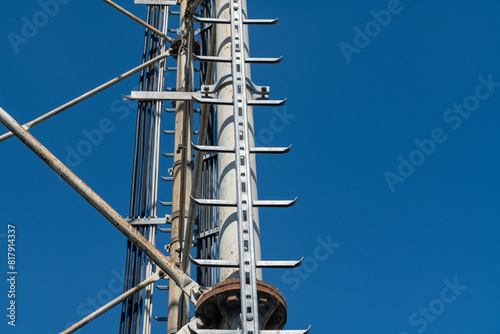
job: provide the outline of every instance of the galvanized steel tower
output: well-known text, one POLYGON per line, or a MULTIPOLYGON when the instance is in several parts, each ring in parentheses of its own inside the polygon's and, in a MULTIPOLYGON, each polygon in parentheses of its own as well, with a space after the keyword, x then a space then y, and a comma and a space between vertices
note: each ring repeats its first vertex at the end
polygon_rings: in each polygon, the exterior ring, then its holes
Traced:
POLYGON ((178 333, 219 334, 306 334, 308 330, 282 330, 286 323, 287 311, 285 299, 279 290, 264 281, 263 268, 295 268, 301 261, 262 261, 258 207, 288 207, 294 205, 296 200, 259 200, 257 196, 257 171, 255 154, 286 154, 291 147, 255 147, 254 108, 256 116, 264 107, 281 106, 287 101, 269 99, 270 87, 256 85, 251 78, 251 64, 272 64, 281 62, 281 58, 251 58, 248 25, 275 25, 278 19, 254 19, 247 14, 247 0, 135 0, 135 4, 144 6, 146 19, 142 20, 110 0, 102 0, 146 28, 141 65, 23 126, 0 108, 0 120, 11 132, 0 137, 0 141, 16 135, 127 237, 125 283, 123 294, 63 332, 72 333, 113 307, 121 304, 120 334, 178 333), (28 129, 140 71, 140 88, 125 98, 138 102, 129 216, 124 219, 28 133, 28 129), (153 316, 153 295, 158 299, 168 299, 168 309, 154 309, 160 316, 153 316), (160 197, 167 197, 159 182, 171 183, 172 200, 163 202, 160 197), (169 236, 169 241, 162 244, 157 240, 158 232, 169 236), (165 215, 159 215, 159 204, 169 209, 165 215), (171 16, 178 23, 178 29, 172 29, 171 16), (168 72, 176 73, 176 80, 169 81, 168 72), (167 135, 172 137, 167 148, 163 143, 167 135), (191 275, 191 264, 196 268, 196 275, 191 275), (168 284, 153 285, 161 280, 168 284))

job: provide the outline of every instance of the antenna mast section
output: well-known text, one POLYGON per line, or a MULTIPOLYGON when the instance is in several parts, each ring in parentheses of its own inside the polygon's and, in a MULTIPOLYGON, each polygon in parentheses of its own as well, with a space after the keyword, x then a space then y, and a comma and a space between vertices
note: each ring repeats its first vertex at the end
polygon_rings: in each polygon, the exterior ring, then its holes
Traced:
POLYGON ((143 46, 142 64, 105 84, 22 126, 0 108, 0 121, 12 132, 0 136, 0 141, 15 135, 40 157, 127 237, 124 293, 63 332, 71 334, 121 302, 120 334, 149 334, 153 332, 192 334, 307 334, 309 330, 283 330, 287 320, 287 307, 284 297, 278 289, 264 281, 262 268, 296 268, 302 261, 262 261, 258 207, 292 207, 297 200, 259 200, 257 194, 256 154, 287 154, 292 147, 255 147, 254 108, 257 116, 266 107, 278 107, 285 104, 287 100, 270 100, 270 87, 256 85, 251 78, 251 65, 279 63, 282 58, 251 58, 248 25, 275 25, 278 19, 249 19, 246 0, 135 0, 135 4, 145 5, 147 13, 145 21, 110 0, 102 0, 146 28, 143 46), (124 219, 28 133, 28 129, 140 71, 140 88, 125 98, 138 102, 129 217, 124 219), (160 194, 173 193, 170 203, 158 199, 162 181, 171 182, 172 188, 160 194), (153 316, 153 294, 157 299, 168 299, 168 306, 155 307, 155 312, 166 316, 153 316), (175 87, 167 88, 168 71, 176 72, 175 87), (179 29, 169 29, 170 16, 179 16, 179 29), (156 248, 161 236, 170 240, 161 244, 165 251, 156 248), (166 214, 159 214, 158 203, 167 208, 166 214), (196 267, 196 280, 191 277, 191 263, 196 267), (168 147, 161 143, 173 136, 168 147), (169 114, 175 114, 175 119, 168 121, 169 114), (173 153, 161 153, 166 147, 173 153), (167 65, 175 59, 176 67, 167 65), (174 130, 164 129, 165 124, 174 130), (192 256, 194 246, 197 256, 192 256))

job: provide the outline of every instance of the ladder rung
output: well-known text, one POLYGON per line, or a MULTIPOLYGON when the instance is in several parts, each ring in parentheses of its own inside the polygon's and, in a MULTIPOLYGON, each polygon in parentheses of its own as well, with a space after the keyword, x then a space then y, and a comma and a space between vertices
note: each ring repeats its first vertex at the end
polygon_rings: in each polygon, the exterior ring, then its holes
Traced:
POLYGON ((222 24, 229 24, 231 20, 227 19, 210 18, 198 17, 194 16, 193 18, 195 22, 202 23, 222 24))
POLYGON ((159 290, 169 290, 169 286, 156 285, 155 283, 155 287, 159 290))
POLYGON ((293 199, 295 200, 258 200, 253 202, 253 206, 256 207, 290 207, 296 204, 297 198, 293 199))
POLYGON ((159 5, 174 6, 178 5, 178 1, 176 0, 134 0, 134 4, 140 4, 155 5, 159 5))
POLYGON ((287 153, 291 150, 292 146, 291 144, 289 147, 254 147, 250 148, 250 153, 270 154, 282 154, 287 153))
MULTIPOLYGON (((204 259, 195 259, 190 255, 190 261, 195 265, 199 267, 207 267, 230 268, 235 268, 239 267, 239 261, 233 260, 226 260, 204 259)), ((294 268, 299 267, 302 263, 304 258, 297 261, 256 261, 256 268, 294 268)))
MULTIPOLYGON (((199 61, 210 62, 225 62, 227 63, 232 61, 231 57, 204 56, 194 55, 195 60, 199 61)), ((278 58, 248 58, 244 61, 247 63, 252 63, 271 64, 280 63, 284 57, 282 56, 278 58)))
POLYGON ((192 142, 192 146, 196 151, 205 152, 224 153, 235 153, 235 151, 234 147, 211 146, 200 145, 196 145, 193 143, 192 142))
POLYGON ((174 153, 162 153, 163 156, 168 157, 174 157, 174 153))
MULTIPOLYGON (((168 113, 175 113, 176 111, 176 109, 174 108, 165 108, 162 110, 168 113)), ((200 113, 200 109, 193 109, 193 112, 196 113, 200 113)))
MULTIPOLYGON (((261 25, 272 25, 277 23, 279 19, 280 18, 275 18, 277 19, 244 19, 243 22, 244 24, 261 25)), ((230 24, 230 20, 229 19, 207 18, 197 17, 193 17, 195 22, 202 23, 223 24, 230 24)))
MULTIPOLYGON (((283 99, 285 100, 248 100, 247 103, 248 106, 280 106, 284 105, 287 101, 287 99, 283 99)), ((222 99, 208 98, 198 98, 194 96, 193 95, 193 100, 198 103, 202 104, 225 105, 233 105, 233 100, 222 99)))
POLYGON ((235 268, 239 267, 239 262, 237 261, 225 260, 218 260, 198 259, 194 259, 190 254, 190 261, 195 265, 198 267, 209 267, 230 268, 235 268))
POLYGON ((160 317, 154 316, 154 319, 161 322, 166 322, 168 321, 168 317, 160 317))
MULTIPOLYGON (((292 146, 287 147, 250 147, 250 153, 267 154, 282 154, 287 153, 291 150, 292 146)), ((224 153, 235 153, 234 147, 210 146, 200 145, 196 145, 192 142, 192 147, 197 151, 203 152, 224 153)))
POLYGON ((164 202, 160 201, 160 204, 163 206, 172 206, 172 202, 164 202))
POLYGON ((223 105, 233 105, 233 101, 232 100, 209 98, 201 98, 193 97, 193 100, 198 103, 203 104, 223 105))
POLYGON ((277 23, 279 19, 280 18, 275 18, 277 19, 244 19, 243 22, 244 24, 261 25, 273 25, 277 23))
POLYGON ((197 55, 193 54, 193 56, 196 61, 213 62, 231 62, 231 57, 223 57, 211 56, 207 56, 197 55))
POLYGON ((247 63, 262 64, 274 64, 282 62, 283 56, 282 56, 278 58, 248 58, 244 61, 247 63))
POLYGON ((287 98, 286 98, 282 100, 248 100, 247 103, 250 106, 281 106, 285 104, 287 102, 287 98))
MULTIPOLYGON (((233 200, 208 199, 196 199, 191 196, 191 198, 197 205, 202 206, 230 207, 237 207, 237 202, 233 200)), ((258 200, 253 202, 253 207, 290 207, 296 204, 297 198, 293 200, 258 200)))
POLYGON ((159 231, 162 233, 171 233, 171 228, 159 228, 159 231))
POLYGON ((161 176, 161 179, 164 181, 173 181, 173 177, 167 177, 161 176))
POLYGON ((227 207, 236 207, 237 205, 236 201, 230 200, 209 199, 196 199, 191 196, 191 200, 195 203, 200 206, 206 206, 227 207))
POLYGON ((177 0, 134 0, 134 4, 137 5, 152 5, 171 6, 176 6, 178 5, 177 0))
POLYGON ((296 261, 256 261, 256 267, 259 268, 290 268, 290 269, 299 267, 302 263, 304 259, 303 256, 300 260, 296 261))

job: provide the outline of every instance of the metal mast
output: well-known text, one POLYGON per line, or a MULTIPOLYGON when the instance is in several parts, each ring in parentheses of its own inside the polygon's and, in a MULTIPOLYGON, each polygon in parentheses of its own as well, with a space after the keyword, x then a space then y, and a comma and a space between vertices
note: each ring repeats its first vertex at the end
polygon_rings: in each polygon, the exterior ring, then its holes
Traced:
POLYGON ((22 126, 0 107, 0 120, 11 132, 0 136, 0 142, 15 135, 41 158, 127 237, 125 282, 123 294, 61 333, 72 333, 121 302, 120 334, 149 334, 153 332, 153 320, 168 323, 160 332, 190 334, 306 334, 309 330, 282 330, 286 323, 287 306, 284 297, 278 289, 263 281, 262 268, 295 268, 303 261, 262 261, 258 207, 288 207, 294 205, 296 200, 258 200, 255 154, 281 154, 289 152, 291 147, 255 147, 254 108, 282 106, 287 100, 269 100, 270 87, 253 84, 250 64, 278 64, 282 58, 251 58, 248 25, 269 25, 277 23, 278 19, 249 19, 246 0, 134 0, 135 4, 148 5, 145 22, 110 0, 102 0, 146 28, 141 65, 22 126), (130 206, 127 220, 116 212, 34 138, 26 130, 138 72, 140 76, 139 90, 131 92, 125 99, 138 101, 130 206), (162 153, 173 162, 168 168, 160 168, 162 132, 168 113, 175 113, 175 119, 165 134, 174 136, 172 153, 162 153), (159 290, 168 290, 168 310, 160 309, 160 313, 168 312, 168 317, 153 316, 153 283, 167 279, 169 284, 156 286, 159 290), (172 182, 172 202, 159 201, 159 180, 172 182), (156 246, 158 232, 170 233, 170 239, 163 252, 156 246), (177 72, 174 88, 166 87, 166 70, 177 72), (169 15, 179 15, 179 29, 169 29, 169 15), (165 215, 159 215, 158 204, 172 209, 165 215), (190 275, 191 263, 197 267, 196 282, 190 275), (178 61, 175 67, 166 66, 171 59, 178 61), (192 257, 192 246, 196 246, 196 258, 192 257), (168 170, 171 176, 159 176, 168 170), (176 108, 167 108, 170 101, 176 108))
MULTIPOLYGON (((219 58, 229 58, 237 61, 229 62, 217 62, 217 80, 232 78, 233 83, 222 87, 218 93, 219 99, 236 101, 237 105, 219 105, 217 109, 218 131, 218 145, 226 147, 238 147, 237 154, 218 152, 219 198, 224 199, 234 199, 240 196, 248 199, 247 204, 240 208, 228 207, 220 207, 218 218, 219 228, 225 232, 220 234, 220 259, 227 260, 238 260, 239 253, 238 228, 239 217, 238 211, 248 212, 248 222, 254 222, 253 226, 247 225, 253 229, 252 240, 253 249, 251 252, 255 254, 255 261, 261 261, 261 255, 258 210, 253 208, 253 200, 257 200, 256 166, 255 157, 250 155, 248 149, 254 146, 254 132, 247 129, 253 129, 253 108, 247 105, 246 100, 251 97, 251 91, 245 86, 245 78, 250 79, 250 66, 245 63, 245 58, 249 58, 250 48, 248 41, 248 27, 242 23, 247 11, 245 0, 235 7, 234 2, 227 0, 218 0, 216 7, 217 18, 231 21, 230 29, 227 29, 227 25, 217 24, 215 28, 216 34, 216 48, 219 58), (242 134, 244 136, 235 135, 235 131, 242 134), (236 72, 236 81, 232 74, 236 72), (239 44, 237 48, 231 46, 239 44), (238 113, 241 108, 241 117, 238 113), (238 127, 234 124, 243 124, 238 127), (243 163, 236 164, 237 160, 243 163), (237 121, 233 122, 233 116, 237 121)), ((236 269, 232 268, 222 268, 220 275, 220 280, 226 280, 236 269)), ((259 269, 257 278, 262 279, 262 273, 259 269)))
MULTIPOLYGON (((130 210, 129 215, 137 225, 138 231, 146 237, 152 244, 156 244, 157 223, 165 223, 164 219, 157 220, 159 165, 162 103, 158 101, 139 101, 137 113, 134 156, 133 165, 130 210)), ((150 284, 143 293, 135 294, 123 302, 120 326, 120 334, 142 333, 149 333, 151 329, 153 288, 150 284)), ((128 240, 127 247, 124 292, 151 276, 153 272, 153 263, 134 245, 128 240)), ((162 91, 165 77, 165 59, 156 65, 145 68, 141 73, 139 90, 144 91, 162 91)), ((148 6, 146 23, 166 35, 168 26, 168 6, 148 6)), ((159 54, 167 52, 167 41, 146 30, 143 52, 143 63, 159 54)))
MULTIPOLYGON (((180 264, 182 245, 185 233, 185 224, 188 213, 188 207, 191 186, 192 168, 192 151, 190 143, 193 139, 193 103, 188 100, 181 100, 176 102, 175 119, 175 125, 174 160, 172 169, 173 173, 172 228, 170 246, 170 258, 172 263, 180 264)), ((193 47, 193 24, 191 15, 188 11, 188 1, 182 1, 180 5, 179 22, 179 32, 180 36, 177 42, 177 83, 176 88, 177 92, 193 92, 193 63, 192 59, 193 47)), ((186 324, 189 316, 189 302, 175 282, 171 281, 169 287, 168 320, 167 324, 168 328, 167 334, 176 333, 182 326, 186 324)), ((189 275, 189 268, 185 269, 189 275)))

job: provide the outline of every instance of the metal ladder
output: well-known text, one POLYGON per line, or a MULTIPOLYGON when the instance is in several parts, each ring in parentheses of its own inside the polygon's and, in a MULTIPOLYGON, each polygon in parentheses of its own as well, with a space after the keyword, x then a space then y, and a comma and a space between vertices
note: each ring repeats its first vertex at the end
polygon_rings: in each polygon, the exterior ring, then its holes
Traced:
MULTIPOLYGON (((208 153, 235 153, 235 161, 237 196, 236 200, 204 199, 191 199, 200 206, 232 206, 237 208, 238 238, 239 261, 191 259, 194 264, 201 267, 239 267, 241 311, 241 330, 193 330, 199 333, 233 333, 252 334, 260 332, 259 319, 256 269, 265 267, 270 268, 293 268, 299 266, 302 261, 256 261, 253 220, 253 207, 289 207, 295 204, 296 200, 286 201, 270 201, 254 200, 251 184, 250 161, 250 155, 257 153, 287 153, 291 147, 276 148, 266 147, 251 147, 249 139, 248 114, 248 106, 282 106, 287 100, 269 100, 269 87, 255 85, 246 75, 246 63, 278 63, 283 58, 247 58, 244 49, 245 41, 244 24, 275 24, 278 20, 250 20, 245 18, 242 11, 240 0, 230 0, 230 20, 210 18, 194 18, 198 22, 208 24, 230 24, 231 34, 231 58, 204 56, 195 56, 196 60, 204 62, 231 62, 232 73, 231 77, 221 79, 212 86, 201 86, 201 97, 193 96, 193 100, 201 104, 222 105, 233 105, 234 135, 235 147, 193 145, 194 149, 208 153), (216 97, 221 88, 229 84, 233 85, 233 100, 223 100, 216 97), (247 89, 255 94, 247 97, 247 89)), ((294 333, 303 333, 307 331, 294 331, 294 333)))
MULTIPOLYGON (((256 58, 246 57, 244 48, 245 42, 244 25, 254 24, 267 25, 276 24, 278 19, 247 19, 242 11, 241 0, 230 0, 230 19, 199 17, 193 17, 194 21, 204 25, 229 24, 231 33, 231 57, 223 57, 200 55, 193 55, 194 59, 201 62, 220 62, 231 63, 231 76, 221 78, 212 85, 202 85, 200 91, 185 92, 169 91, 146 92, 134 91, 126 99, 142 101, 191 101, 198 104, 216 106, 220 105, 233 106, 234 132, 235 147, 228 147, 191 144, 196 151, 210 154, 227 153, 235 154, 236 183, 237 193, 236 199, 230 200, 199 198, 191 197, 191 201, 200 207, 236 207, 237 211, 239 261, 211 259, 195 259, 190 257, 191 262, 201 268, 239 268, 241 311, 241 330, 213 330, 190 328, 193 332, 200 334, 212 334, 216 333, 233 334, 279 333, 296 334, 306 334, 310 329, 293 331, 260 330, 259 321, 257 283, 257 268, 296 268, 302 263, 302 259, 298 261, 257 261, 255 257, 255 248, 253 218, 253 207, 289 207, 294 205, 297 199, 291 200, 255 200, 251 187, 250 154, 281 154, 289 152, 292 147, 251 147, 249 141, 248 106, 270 106, 275 107, 284 105, 286 100, 269 100, 269 86, 256 86, 246 75, 246 64, 278 64, 283 58, 256 58), (233 99, 219 99, 217 96, 220 90, 227 85, 233 85, 233 99)), ((165 154, 168 158, 172 154, 165 154)), ((167 205, 171 203, 161 203, 167 205)))

